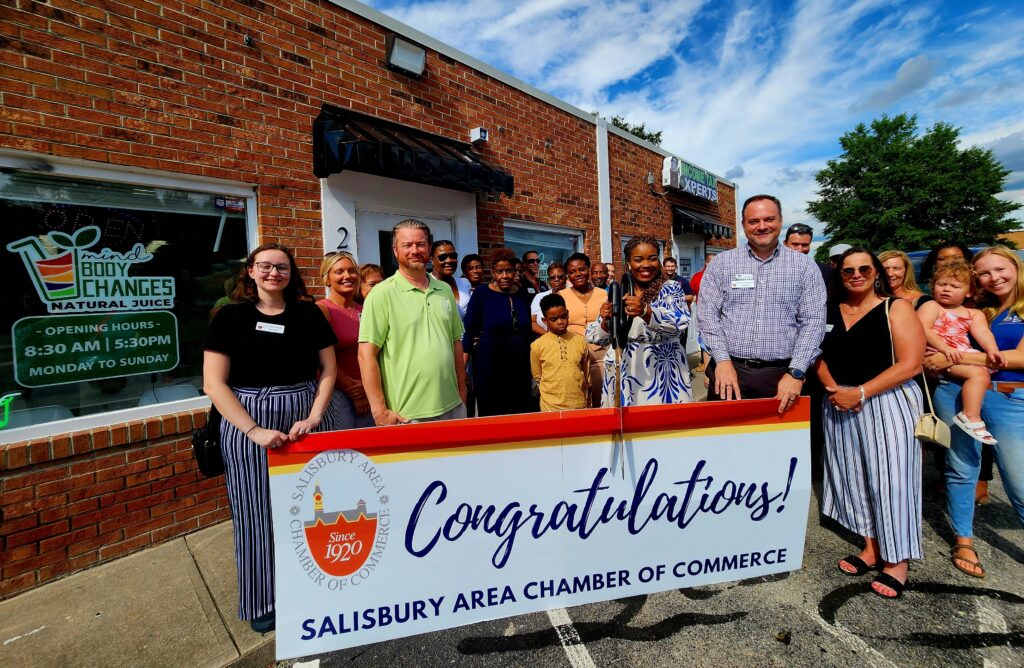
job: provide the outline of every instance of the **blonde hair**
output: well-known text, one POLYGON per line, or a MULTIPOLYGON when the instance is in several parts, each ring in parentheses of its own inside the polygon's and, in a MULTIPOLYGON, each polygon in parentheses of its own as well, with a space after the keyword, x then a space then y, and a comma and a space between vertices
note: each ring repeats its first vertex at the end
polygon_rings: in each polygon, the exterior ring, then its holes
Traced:
POLYGON ((954 261, 937 265, 930 280, 933 291, 937 282, 941 277, 946 276, 962 281, 969 289, 973 289, 974 285, 975 273, 972 266, 960 261, 954 261))
MULTIPOLYGON (((997 255, 1009 261, 1014 265, 1017 275, 1014 290, 1011 296, 1011 303, 1008 310, 1020 317, 1024 318, 1024 262, 1008 247, 1001 245, 995 245, 984 249, 974 256, 973 261, 975 265, 981 259, 989 255, 997 255)), ((979 286, 978 295, 978 303, 990 322, 1003 310, 995 297, 979 286)))
POLYGON ((902 284, 901 286, 904 291, 911 292, 922 292, 916 281, 914 269, 911 261, 908 255, 902 251, 898 250, 889 250, 881 253, 878 257, 879 261, 883 264, 890 259, 901 259, 905 270, 902 284))
POLYGON ((334 265, 339 261, 343 259, 348 259, 353 265, 358 273, 359 265, 355 258, 351 253, 344 251, 338 251, 327 254, 324 258, 320 266, 320 276, 325 286, 329 286, 329 274, 334 265))

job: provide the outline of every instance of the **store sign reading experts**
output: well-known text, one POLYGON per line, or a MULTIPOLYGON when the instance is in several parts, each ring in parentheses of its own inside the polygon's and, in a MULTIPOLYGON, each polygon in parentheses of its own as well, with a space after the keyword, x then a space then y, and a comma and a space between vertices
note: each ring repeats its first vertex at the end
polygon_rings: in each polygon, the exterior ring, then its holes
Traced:
POLYGON ((97 226, 87 226, 70 235, 55 230, 44 237, 26 237, 7 245, 8 250, 20 256, 32 280, 38 296, 52 315, 27 317, 16 321, 12 328, 15 379, 22 386, 39 387, 139 374, 170 371, 178 365, 178 337, 176 317, 168 310, 174 306, 175 282, 174 277, 130 276, 131 269, 154 258, 140 242, 124 254, 104 248, 98 252, 87 250, 99 244, 101 232, 97 226))
POLYGON ((665 187, 682 190, 695 196, 717 203, 719 199, 717 188, 718 178, 713 174, 673 156, 664 158, 663 166, 662 185, 665 187))

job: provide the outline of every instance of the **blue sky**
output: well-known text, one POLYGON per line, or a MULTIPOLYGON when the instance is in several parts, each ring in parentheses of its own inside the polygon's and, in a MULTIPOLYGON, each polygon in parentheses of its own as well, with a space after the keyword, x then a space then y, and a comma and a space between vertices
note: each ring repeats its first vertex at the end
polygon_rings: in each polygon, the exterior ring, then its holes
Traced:
POLYGON ((609 117, 616 114, 664 132, 663 148, 738 182, 741 197, 767 191, 782 197, 785 223, 814 222, 803 210, 815 194, 814 173, 839 153, 838 136, 883 114, 916 113, 923 129, 940 120, 962 127, 962 142, 990 148, 1012 171, 1003 196, 1024 204, 1024 2, 855 1, 764 2, 683 0, 656 2, 616 0, 373 0, 375 8, 566 101, 609 117))

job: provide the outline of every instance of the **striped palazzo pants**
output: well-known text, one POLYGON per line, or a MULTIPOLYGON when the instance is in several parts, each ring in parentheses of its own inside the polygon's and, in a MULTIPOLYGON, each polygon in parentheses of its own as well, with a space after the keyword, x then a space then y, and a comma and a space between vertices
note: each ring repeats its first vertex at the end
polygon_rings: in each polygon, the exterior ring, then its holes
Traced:
MULTIPOLYGON (((232 517, 239 595, 239 617, 244 620, 252 620, 274 610, 274 554, 269 485, 266 450, 251 440, 227 420, 223 420, 221 428, 221 442, 228 496, 232 517)), ((309 416, 315 396, 316 385, 311 382, 298 385, 261 388, 233 388, 236 397, 260 427, 287 433, 295 422, 309 416)), ((333 430, 333 418, 327 410, 317 431, 333 430)))
POLYGON ((894 563, 922 557, 922 469, 922 447, 914 436, 916 421, 921 412, 922 396, 917 384, 910 380, 901 387, 893 388, 869 399, 859 413, 838 410, 825 399, 823 403, 825 442, 825 473, 822 512, 858 535, 876 538, 884 561, 894 563))

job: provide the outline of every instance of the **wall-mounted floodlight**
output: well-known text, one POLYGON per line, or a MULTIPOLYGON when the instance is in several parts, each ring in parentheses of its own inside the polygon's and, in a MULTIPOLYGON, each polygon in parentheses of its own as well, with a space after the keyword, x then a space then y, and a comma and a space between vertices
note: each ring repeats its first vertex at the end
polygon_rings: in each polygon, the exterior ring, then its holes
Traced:
POLYGON ((387 65, 391 69, 413 77, 421 77, 425 69, 426 52, 425 48, 394 33, 388 33, 386 40, 386 55, 387 65))

